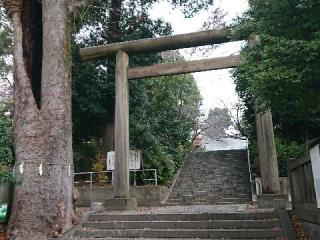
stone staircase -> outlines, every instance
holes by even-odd
[[[251,192],[247,156],[247,150],[229,150],[227,151],[219,151],[200,153],[192,153],[186,160],[183,166],[176,182],[166,203],[167,206],[182,205],[198,205],[221,204],[226,204],[247,203],[251,201]]]
[[[96,213],[91,213],[87,221],[74,233],[74,237],[67,239],[78,240],[98,240],[117,239],[121,240],[138,239],[144,240],[149,239],[186,239],[244,239],[280,239],[282,235],[278,217],[274,212],[248,212],[226,213],[140,213],[136,212],[132,213],[112,213],[108,212]]]

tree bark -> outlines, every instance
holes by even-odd
[[[71,59],[70,44],[71,35],[69,17],[69,0],[42,0],[42,19],[38,19],[42,24],[43,35],[42,56],[41,87],[41,98],[35,96],[32,90],[33,75],[27,73],[25,54],[22,41],[29,36],[23,35],[29,32],[24,30],[26,26],[22,23],[23,15],[29,11],[25,3],[32,0],[11,0],[6,2],[6,6],[13,21],[14,31],[14,94],[15,100],[14,123],[15,171],[21,183],[15,186],[14,198],[9,225],[8,235],[11,240],[24,240],[29,239],[40,240],[55,236],[71,227],[71,223],[73,211],[72,204],[73,169],[72,160],[72,133],[71,110]],[[40,177],[39,164],[43,164],[43,173]],[[23,165],[23,173],[19,172]],[[41,104],[36,103],[41,99]]]
[[[106,158],[107,152],[115,150],[114,149],[114,136],[115,128],[114,117],[113,115],[112,119],[109,119],[105,126],[103,139],[102,144],[102,153]]]

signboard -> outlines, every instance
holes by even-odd
[[[317,207],[320,208],[320,145],[317,145],[311,149],[310,152],[311,161],[313,174],[314,180],[315,189],[317,202]]]
[[[132,170],[137,170],[141,169],[141,151],[139,150],[130,150],[129,153],[129,169]],[[115,162],[115,152],[113,151],[107,153],[107,170],[114,170]]]

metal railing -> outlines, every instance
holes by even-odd
[[[87,183],[89,183],[90,188],[92,188],[94,183],[94,177],[95,175],[104,174],[107,176],[108,174],[111,175],[111,178],[106,178],[110,180],[108,180],[100,181],[100,182],[113,184],[113,180],[114,172],[113,170],[106,170],[108,171],[92,172],[84,172],[74,173],[74,178],[76,178],[76,176],[89,176],[89,179],[82,181],[74,181],[74,184]],[[137,187],[137,172],[141,172],[145,177],[146,173],[151,172],[153,176],[153,178],[148,176],[148,178],[143,177],[142,179],[145,185],[152,183],[156,186],[158,185],[157,170],[155,169],[144,169],[140,170],[131,170],[130,169],[129,174],[133,174],[133,185]],[[100,180],[96,181],[99,182],[99,181]]]

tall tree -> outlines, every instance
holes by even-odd
[[[227,135],[226,130],[232,125],[232,121],[231,117],[227,108],[215,108],[209,110],[208,116],[205,122],[204,131],[204,135],[211,139],[221,138],[222,137],[226,137]]]
[[[237,90],[249,109],[254,101],[259,105],[261,111],[266,107],[272,107],[273,116],[278,133],[285,135],[292,140],[302,142],[319,134],[319,115],[320,111],[319,106],[315,103],[319,102],[319,64],[320,33],[319,14],[320,6],[318,1],[283,0],[279,1],[274,0],[270,1],[250,1],[250,9],[239,22],[237,27],[238,33],[247,37],[254,32],[261,35],[261,44],[255,48],[245,48],[242,52],[246,59],[246,63],[236,69],[234,75],[236,79]]]
[[[301,149],[297,145],[305,143],[310,139],[320,135],[320,112],[319,103],[320,99],[319,70],[320,63],[319,59],[320,47],[320,19],[319,15],[320,7],[319,2],[315,0],[272,0],[268,1],[249,1],[249,9],[236,25],[237,33],[243,37],[249,38],[251,34],[260,34],[260,44],[253,48],[247,46],[242,50],[242,54],[246,60],[244,64],[238,67],[234,73],[237,91],[245,104],[244,119],[251,142],[255,144],[255,120],[254,115],[256,110],[263,111],[267,108],[271,108],[277,141],[278,160],[286,162],[288,158],[301,154]],[[286,169],[285,164],[279,163],[283,169]]]
[[[12,96],[12,82],[10,78],[10,77],[12,66],[10,59],[11,54],[12,50],[12,29],[11,24],[5,12],[5,10],[3,6],[3,4],[0,0],[0,101],[4,101],[7,102]]]
[[[103,154],[113,149],[114,117],[114,59],[102,60],[89,63],[78,62],[78,56],[75,56],[74,73],[73,105],[74,141],[80,150],[84,146],[83,142],[93,141],[98,144]],[[83,33],[84,28],[95,34],[80,34],[76,42],[78,46],[89,46],[107,43],[166,35],[171,33],[171,26],[163,20],[152,20],[148,14],[149,9],[156,0],[140,0],[138,1],[93,1],[81,19],[82,25],[79,31]],[[161,150],[155,151],[156,146],[160,146],[159,140],[162,135],[156,125],[149,121],[157,122],[163,119],[160,114],[153,116],[149,103],[157,104],[159,112],[172,112],[171,116],[176,116],[178,122],[178,115],[175,111],[175,105],[162,104],[166,102],[164,98],[158,98],[158,103],[154,102],[154,92],[149,90],[159,85],[158,80],[141,80],[137,81],[130,81],[130,125],[131,147],[142,149],[147,166],[154,167],[158,166],[161,173],[172,175],[169,167],[175,170],[178,166],[177,162],[181,162],[182,156],[172,150],[174,144],[161,140]],[[145,54],[130,56],[130,66],[150,65],[162,61],[161,56],[157,54]],[[169,92],[180,91],[187,87],[178,86],[185,77],[166,77],[166,83],[158,90],[164,95],[163,91],[172,88]],[[188,136],[187,138],[178,138],[179,134],[174,134],[177,129],[169,125],[167,134],[171,139],[186,144],[187,140],[192,129],[186,128],[180,131]],[[78,170],[85,170],[82,166],[88,170],[88,165],[80,164],[80,154],[76,154]],[[194,79],[189,77],[184,86],[197,89],[194,83]],[[179,95],[172,95],[167,102],[179,100]],[[155,159],[168,159],[167,163],[157,163]],[[168,183],[170,178],[166,176],[161,183]],[[183,119],[189,124],[191,119]],[[144,132],[140,130],[144,125]],[[202,8],[199,6],[194,10]],[[162,124],[171,123],[167,121]],[[194,96],[191,90],[190,95]],[[137,116],[138,111],[141,116]],[[145,145],[139,143],[147,143]]]
[[[200,113],[201,97],[199,90],[192,75],[172,76],[162,77],[142,80],[141,84],[133,90],[139,93],[131,97],[130,102],[131,111],[130,112],[130,146],[136,149],[141,149],[143,153],[144,165],[145,168],[156,168],[159,176],[159,183],[163,184],[170,185],[173,175],[181,165],[187,153],[191,150],[192,140],[192,134],[195,130]]]
[[[21,183],[15,187],[14,198],[8,232],[9,237],[14,240],[31,239],[45,239],[63,232],[71,226],[72,213],[72,140],[71,105],[71,50],[70,46],[71,32],[71,15],[76,2],[68,0],[59,0],[55,1],[49,0],[36,1],[32,0],[6,0],[5,4],[8,14],[11,18],[13,25],[14,47],[13,51],[14,67],[14,133],[13,133],[15,156],[15,171]],[[39,167],[41,163],[43,167],[43,173],[39,175]]]
[[[113,149],[114,127],[114,59],[104,60],[88,63],[81,63],[77,55],[75,58],[76,63],[74,66],[74,78],[75,84],[73,102],[74,123],[75,127],[74,130],[75,141],[78,142],[95,136],[99,138],[97,141],[100,145],[101,150],[104,154]],[[159,20],[154,21],[149,18],[147,11],[153,1],[137,1],[128,3],[119,0],[105,1],[97,0],[92,3],[81,20],[82,26],[79,30],[88,29],[95,33],[85,37],[76,38],[77,40],[76,52],[79,46],[88,46],[151,37],[158,35],[165,35],[171,32],[169,25]],[[156,62],[159,58],[154,54],[145,54],[139,57],[135,56],[131,58],[131,64],[139,65]],[[87,123],[93,123],[94,128]]]

